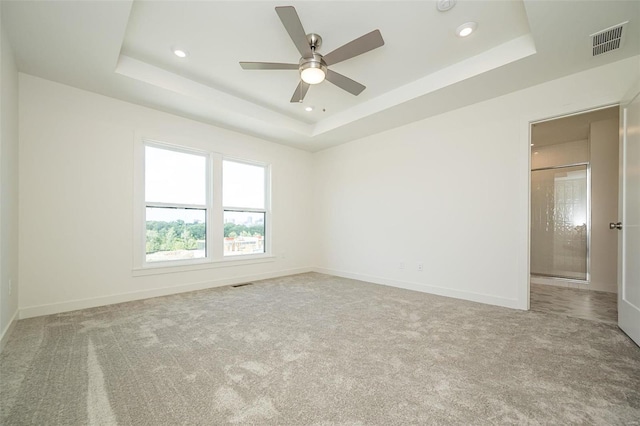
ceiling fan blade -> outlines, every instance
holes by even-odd
[[[295,91],[290,101],[292,103],[297,103],[302,102],[308,90],[310,85],[309,84],[304,82],[305,81],[300,81],[300,82]]]
[[[384,45],[384,41],[379,30],[375,30],[358,38],[334,50],[323,57],[327,65],[335,64],[362,54],[382,46]]]
[[[343,75],[338,73],[331,70],[327,70],[326,79],[330,82],[344,90],[356,96],[360,94],[360,93],[367,87]]]
[[[283,6],[281,7],[276,7],[275,9],[289,35],[296,46],[302,57],[310,57],[312,54],[310,45],[307,39],[306,33],[302,25],[298,15],[294,7],[292,6]]]
[[[262,62],[239,62],[241,67],[246,70],[299,70],[299,64],[278,63]]]

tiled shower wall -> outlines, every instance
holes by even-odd
[[[531,218],[531,272],[534,274],[585,280],[587,276],[587,166],[579,166],[564,168],[532,171],[531,180],[532,213]]]
[[[587,276],[587,166],[561,167],[578,163],[585,163],[589,161],[589,140],[580,140],[555,145],[535,147],[532,149],[531,198],[531,274],[585,280]]]

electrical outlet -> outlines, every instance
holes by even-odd
[[[417,266],[417,270],[419,271],[423,271],[423,263],[418,263]]]
[[[399,265],[399,269],[405,269],[405,262],[400,262]]]

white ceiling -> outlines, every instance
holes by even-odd
[[[374,29],[381,30],[385,46],[330,67],[368,87],[360,96],[354,96],[326,82],[311,87],[303,104],[288,102],[299,80],[297,71],[242,71],[238,61],[297,62],[300,56],[273,8],[284,3],[267,1],[46,1],[2,1],[2,18],[22,72],[311,151],[315,151],[579,71],[640,54],[640,1],[505,1],[459,0],[453,10],[438,13],[435,1],[290,1],[285,4],[295,6],[306,31],[321,34],[324,54]],[[626,43],[620,50],[592,58],[588,35],[628,20]],[[466,21],[478,22],[477,32],[465,39],[455,36],[455,28]],[[181,61],[170,52],[174,46],[188,50],[189,56]],[[307,105],[316,107],[310,114],[303,109]]]

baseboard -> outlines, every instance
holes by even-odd
[[[420,283],[401,281],[347,272],[324,268],[316,267],[312,269],[315,272],[326,274],[384,285],[406,289],[432,294],[487,304],[516,309],[527,310],[521,306],[521,302],[517,299],[504,298],[490,295],[459,290],[429,285]]]
[[[1,354],[17,322],[19,311],[17,308],[9,323],[2,332],[0,336],[0,352]]]
[[[504,298],[478,293],[470,292],[412,282],[401,281],[317,267],[306,267],[280,271],[199,282],[182,285],[120,294],[94,298],[76,300],[58,303],[20,308],[5,331],[2,336],[2,345],[8,337],[17,317],[21,319],[36,317],[132,301],[224,286],[309,272],[315,272],[395,287],[460,299],[516,309],[523,309],[517,299]]]
[[[95,298],[76,300],[65,302],[20,308],[19,313],[19,318],[22,319],[54,314],[108,305],[150,298],[175,294],[242,283],[246,282],[273,278],[309,272],[313,271],[313,268],[307,267],[250,275],[239,276],[224,279],[199,282],[176,286],[126,293]]]

